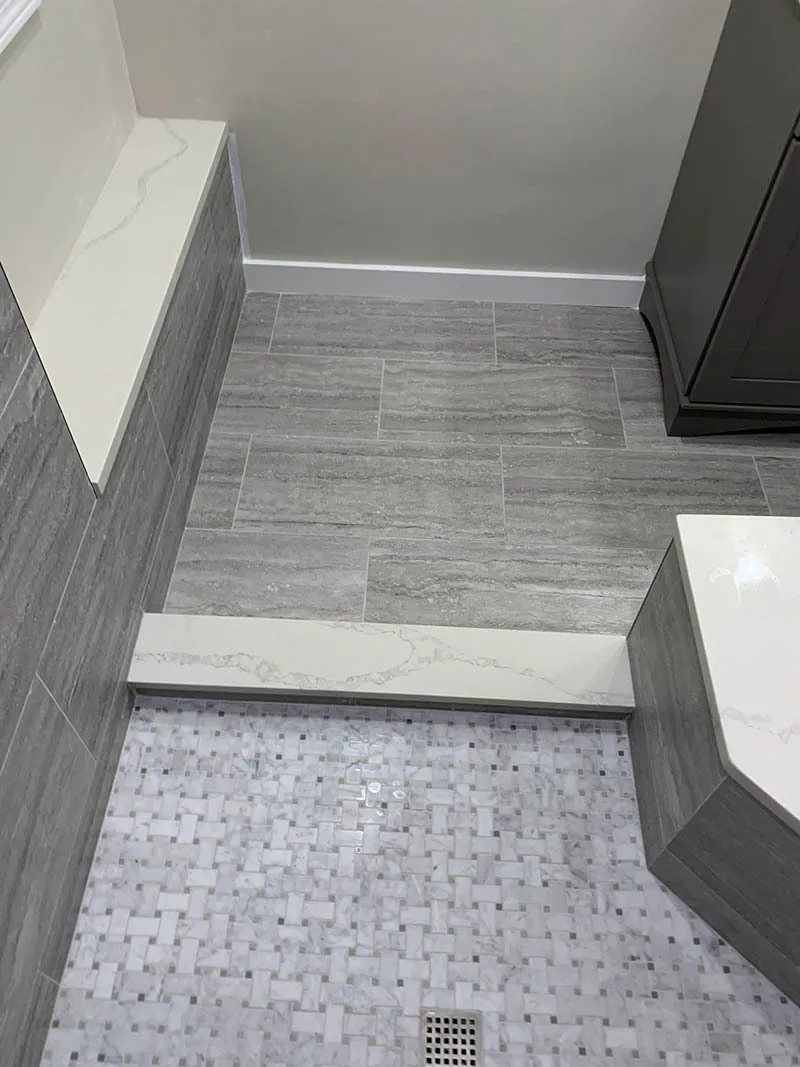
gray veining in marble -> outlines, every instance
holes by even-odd
[[[451,446],[334,440],[274,439],[253,436],[234,527],[295,527],[308,532],[332,532],[336,528],[398,536],[459,537],[502,537],[504,532],[500,458],[500,448],[488,446]]]
[[[370,548],[365,618],[367,622],[459,625],[626,634],[660,561],[659,553],[550,546],[447,541],[397,541],[373,539]]]
[[[701,437],[680,437],[668,436],[664,424],[661,377],[657,367],[651,370],[617,366],[614,371],[628,448],[639,450],[648,448],[678,451],[780,455],[787,452],[795,454],[800,461],[800,433],[788,432],[705,435]]]
[[[0,761],[1,765],[48,634],[51,623],[96,499],[36,353],[29,359],[0,418],[0,672],[1,711],[0,716]]]
[[[415,364],[388,360],[385,365],[381,410],[380,433],[382,438],[479,441],[488,439],[510,444],[579,445],[594,447],[624,447],[624,437],[612,372],[607,368],[574,367],[457,365],[438,363]]]
[[[587,363],[595,367],[632,366],[657,367],[655,352],[646,326],[639,312],[633,309],[512,304],[498,303],[495,308],[498,361],[507,362],[554,364]]]
[[[546,544],[665,550],[671,537],[674,518],[677,513],[716,513],[767,514],[767,506],[751,457],[661,453],[655,463],[651,452],[503,447],[506,527],[510,539],[523,543],[530,538]]]
[[[280,296],[276,294],[250,293],[245,299],[233,345],[239,351],[250,351],[265,354],[269,351]]]
[[[250,441],[250,435],[232,435],[216,434],[212,428],[208,440],[196,484],[187,522],[187,528],[208,528],[231,529],[242,482]]]
[[[475,362],[493,362],[495,358],[492,304],[488,303],[462,303],[450,301],[403,301],[375,299],[281,295],[270,351],[324,355],[354,355]]]
[[[4,994],[0,1024],[0,1050],[4,1050],[3,1063],[13,1063],[9,1056],[29,1011],[29,999],[47,929],[57,899],[94,768],[94,760],[39,680],[35,678],[22,712],[22,716],[0,778],[0,853],[3,858],[0,888],[0,988]],[[38,753],[36,761],[29,758],[32,749]]]
[[[224,295],[216,267],[216,245],[210,217],[207,211],[201,215],[145,375],[144,384],[149,393],[172,468],[176,468],[201,389],[222,312]]]
[[[33,349],[32,341],[1,265],[0,267],[0,413],[1,415]]]
[[[219,1064],[331,1067],[419,1067],[421,1010],[479,1010],[484,1018],[484,1067],[685,1067],[788,1066],[800,1056],[800,1012],[654,878],[644,867],[624,725],[473,713],[152,700],[135,711],[87,888],[42,1067],[95,1067],[102,1056],[108,1063]]]
[[[796,458],[783,458],[757,457],[755,463],[772,515],[795,516],[800,515],[800,452]]]
[[[139,620],[133,605],[139,605],[172,487],[170,468],[147,394],[143,388],[137,400],[105,492],[98,501],[87,534],[82,543],[44,651],[39,670],[43,680],[92,751],[102,728],[102,714],[111,704],[117,683],[132,646]]]
[[[330,619],[362,620],[368,541],[365,537],[343,536],[300,536],[294,533],[246,531],[187,530],[180,549],[165,608],[170,613]]]
[[[214,420],[214,430],[221,432],[254,433],[299,436],[377,437],[382,365],[379,360],[328,358],[255,353],[233,349]]]

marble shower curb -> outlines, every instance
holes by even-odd
[[[140,691],[216,692],[233,694],[287,696],[313,695],[407,701],[420,700],[456,704],[507,704],[621,716],[633,711],[633,694],[625,637],[613,635],[233,617],[144,614],[129,674],[129,685]]]

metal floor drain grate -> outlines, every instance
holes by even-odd
[[[446,1013],[427,1011],[422,1015],[423,1053],[423,1067],[480,1067],[481,1037],[481,1018],[478,1012],[450,1012]]]

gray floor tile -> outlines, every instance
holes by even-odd
[[[649,452],[504,447],[505,514],[509,540],[524,543],[665,550],[672,533],[674,518],[679,513],[715,513],[766,514],[767,506],[751,457],[660,452],[657,464]]]
[[[5,275],[0,264],[0,415],[4,409],[25,365],[33,350],[32,340],[17,305]]]
[[[502,493],[499,448],[327,440],[254,438],[252,443],[234,526],[295,527],[311,532],[330,532],[334,527],[400,536],[459,537],[503,537]]]
[[[515,547],[489,543],[373,540],[370,550],[365,619],[369,622],[467,626],[606,633],[627,633],[660,562],[660,552],[531,546]]]
[[[628,448],[636,449],[650,448],[664,450],[725,453],[774,454],[796,453],[800,460],[800,433],[786,432],[707,435],[700,437],[667,436],[664,422],[661,379],[658,369],[618,368],[614,370]]]
[[[292,533],[252,531],[206,531],[188,530],[184,536],[164,611],[174,613],[328,619],[358,621],[362,618],[368,546],[367,538],[349,537],[302,536]]]
[[[246,295],[233,345],[240,351],[246,350],[264,353],[268,352],[279,301],[278,294],[250,294]]]
[[[787,1067],[800,1053],[800,1011],[655,879],[645,868],[625,724],[489,714],[152,700],[135,710],[72,944],[43,1060],[44,1067],[97,1067],[97,1063],[268,1065],[272,1067],[420,1067],[420,1011],[457,1008],[482,1012],[484,1067],[632,1067],[763,1064]]]
[[[230,529],[233,525],[234,515],[242,481],[250,440],[250,435],[231,435],[214,433],[213,427],[206,446],[187,521],[187,528]]]
[[[761,457],[756,458],[756,464],[772,515],[800,516],[800,454],[796,459]]]
[[[601,447],[623,447],[624,439],[612,371],[608,368],[529,366],[483,366],[386,361],[381,406],[380,435],[388,439],[495,440],[505,443]]]
[[[655,352],[646,326],[639,312],[634,309],[579,307],[498,303],[495,308],[498,361],[551,364],[588,363],[594,366],[657,366]]]
[[[377,437],[382,365],[378,360],[279,355],[267,355],[234,349],[231,355],[214,421],[216,431],[303,436],[340,436]]]
[[[420,302],[354,298],[283,295],[280,302],[272,342],[272,352],[330,355],[392,356],[422,359],[445,359],[470,362],[493,362],[495,358],[492,305],[487,303],[432,302]]]

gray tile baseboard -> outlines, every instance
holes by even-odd
[[[225,156],[215,177],[192,245],[105,490],[97,499],[48,384],[29,333],[0,270],[0,505],[7,535],[0,556],[0,793],[0,850],[7,860],[0,875],[0,918],[5,946],[0,953],[0,1062],[34,1067],[38,1060],[130,712],[127,672],[143,608],[164,598],[245,293],[235,210]]]
[[[800,874],[800,836],[728,775],[721,761],[676,548],[672,543],[630,632],[628,645],[636,708],[629,722],[629,738],[647,863],[656,875],[792,999],[800,1003],[800,924],[797,919],[796,888]]]

